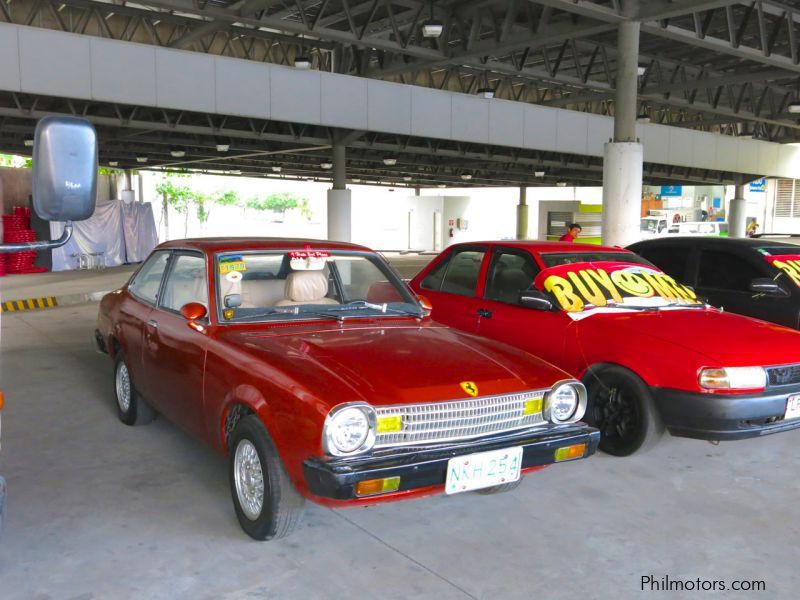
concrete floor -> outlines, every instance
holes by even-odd
[[[9,484],[9,519],[0,541],[0,599],[63,598],[101,599],[334,598],[619,598],[640,597],[640,576],[719,580],[763,579],[767,593],[707,596],[793,598],[800,583],[797,564],[800,431],[717,446],[693,440],[668,439],[649,454],[622,460],[600,455],[578,463],[559,465],[526,478],[516,491],[491,497],[469,494],[349,510],[331,510],[308,503],[304,521],[292,538],[262,544],[248,539],[238,528],[229,495],[225,460],[163,419],[145,427],[129,428],[117,421],[112,393],[110,360],[94,352],[90,340],[97,306],[87,305],[3,316],[0,334],[0,386],[6,393],[0,470]]]

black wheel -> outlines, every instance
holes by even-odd
[[[490,487],[475,490],[475,494],[476,493],[484,495],[488,495],[507,492],[511,491],[517,488],[521,483],[522,479],[520,478],[519,480],[512,482]]]
[[[597,427],[601,431],[600,450],[613,456],[627,456],[637,452],[647,451],[659,441],[664,431],[664,426],[654,403],[648,387],[639,377],[624,368],[612,366],[605,368],[590,376],[587,387],[588,391],[588,406],[584,420],[591,425]]]
[[[261,541],[285,537],[291,533],[299,522],[303,510],[304,500],[294,487],[286,473],[273,442],[258,416],[250,415],[239,421],[232,435],[229,458],[229,479],[234,507],[241,527],[250,537]]]
[[[115,398],[117,403],[118,414],[121,421],[127,425],[141,425],[146,424],[154,420],[156,413],[135,389],[123,353],[118,351],[114,367]]]

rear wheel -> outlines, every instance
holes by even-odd
[[[151,422],[157,414],[135,389],[123,353],[118,351],[114,369],[115,391],[115,397],[120,420],[127,425],[141,425]]]
[[[626,456],[651,449],[662,438],[664,426],[647,385],[633,373],[621,367],[611,366],[593,374],[588,382],[588,407],[584,420],[599,429],[601,434],[599,449],[604,452],[616,456]]]
[[[234,507],[241,527],[250,537],[261,541],[285,537],[291,533],[298,524],[303,510],[304,500],[291,483],[273,443],[260,419],[254,414],[241,419],[237,424],[231,439],[229,462],[229,479]]]

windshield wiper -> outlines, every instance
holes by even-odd
[[[292,307],[276,307],[256,313],[235,318],[234,322],[246,322],[277,314],[298,316],[302,315],[306,315],[319,317],[338,320],[338,316],[321,312],[301,310],[299,305]]]
[[[356,300],[342,306],[326,308],[324,312],[337,312],[357,310],[366,308],[379,311],[382,313],[389,313],[406,315],[420,318],[423,316],[421,311],[416,311],[392,308],[388,308],[388,304],[376,304],[361,300]]]

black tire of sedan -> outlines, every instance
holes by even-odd
[[[156,412],[141,396],[136,389],[131,378],[123,353],[119,351],[116,357],[114,368],[115,397],[119,419],[125,424],[131,426],[148,424],[156,418]]]
[[[633,373],[624,368],[616,366],[607,366],[591,374],[586,382],[588,393],[588,406],[584,421],[600,430],[601,436],[599,447],[601,451],[614,456],[625,456],[645,452],[655,446],[664,434],[664,426],[647,384]]]
[[[229,480],[234,507],[240,526],[251,537],[260,541],[283,538],[290,534],[298,524],[303,511],[304,499],[294,487],[285,470],[274,444],[262,422],[257,416],[251,415],[240,420],[233,432],[229,453]]]

